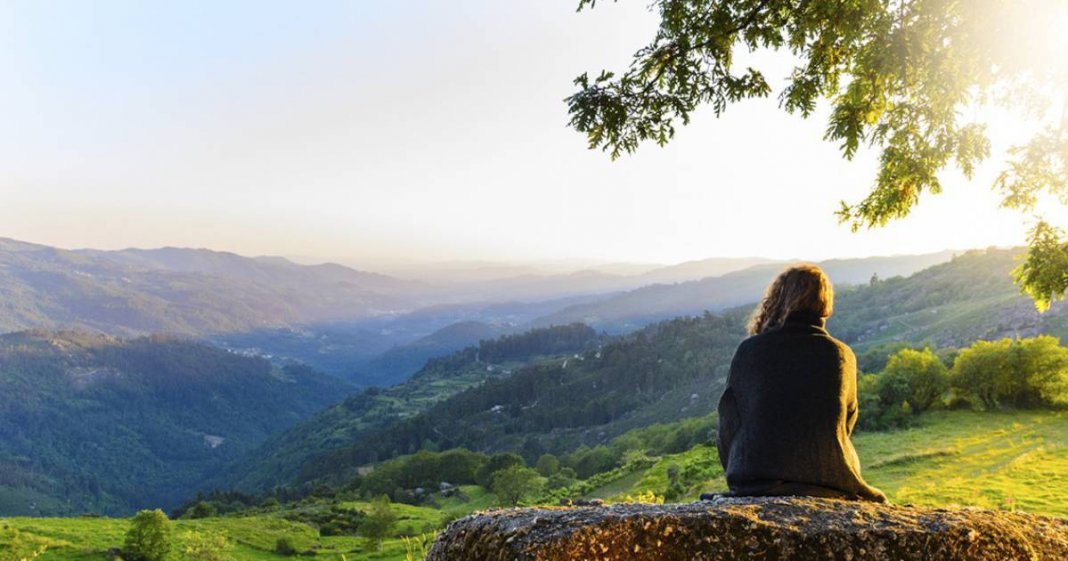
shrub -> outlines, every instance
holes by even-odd
[[[287,556],[291,556],[296,555],[297,551],[292,542],[288,537],[283,536],[277,539],[274,549],[274,552],[280,555]]]
[[[163,511],[159,509],[154,510],[142,510],[133,517],[130,527],[125,537],[123,556],[126,561],[165,561],[171,549],[171,522]]]
[[[203,533],[195,531],[188,531],[183,534],[183,557],[188,561],[231,561],[232,557],[230,553],[234,548],[224,535],[216,533]]]
[[[868,374],[859,377],[858,384],[859,418],[856,426],[859,430],[870,431],[887,430],[906,426],[910,420],[905,399],[907,392],[907,381],[900,376],[891,374],[888,378],[885,373],[880,375]]]
[[[189,509],[184,517],[194,519],[207,518],[217,515],[217,509],[211,504],[204,501],[198,501],[193,507]]]
[[[1048,336],[1017,340],[1004,339],[997,341],[980,341],[961,351],[955,360],[951,375],[953,386],[976,399],[985,409],[992,409],[1002,406],[1013,406],[1019,408],[1031,408],[1055,405],[1066,400],[1068,392],[1068,349],[1060,346],[1056,338]]]
[[[568,467],[563,467],[548,478],[547,487],[548,489],[553,490],[567,487],[572,485],[577,482],[577,475],[575,471]]]
[[[882,377],[887,378],[899,378],[904,381],[904,390],[903,401],[907,402],[913,413],[918,414],[941,402],[942,397],[949,388],[949,376],[947,367],[929,347],[921,351],[910,349],[903,349],[890,357]],[[900,401],[895,400],[888,404],[900,405]],[[895,379],[894,384],[899,384]]]

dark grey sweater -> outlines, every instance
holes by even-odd
[[[856,359],[849,347],[829,335],[822,320],[815,315],[790,315],[783,326],[746,339],[738,347],[731,365],[728,381],[718,409],[720,423],[717,444],[731,494],[743,496],[764,495],[802,495],[885,501],[883,493],[867,484],[861,476],[859,460],[850,438],[857,420]]]

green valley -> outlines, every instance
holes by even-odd
[[[128,340],[82,333],[23,332],[0,336],[0,512],[38,515],[77,514],[86,512],[123,513],[144,506],[174,507],[210,476],[275,433],[343,398],[353,388],[338,380],[297,365],[278,367],[263,359],[242,356],[213,347],[175,338],[149,337]]]

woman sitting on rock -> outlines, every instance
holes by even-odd
[[[833,287],[824,272],[813,264],[789,267],[773,281],[749,322],[749,337],[739,345],[732,362],[726,388],[718,406],[719,424],[718,448],[731,496],[771,496],[796,495],[886,502],[885,494],[863,481],[859,460],[850,438],[858,418],[856,358],[850,348],[826,332],[825,322],[833,311]]]

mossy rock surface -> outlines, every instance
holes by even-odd
[[[810,498],[787,497],[783,498],[723,498],[712,501],[673,505],[624,504],[601,507],[511,509],[479,512],[452,522],[436,539],[427,561],[702,561],[751,559],[774,560],[1010,560],[1068,560],[1068,519],[975,509],[941,509]]]

